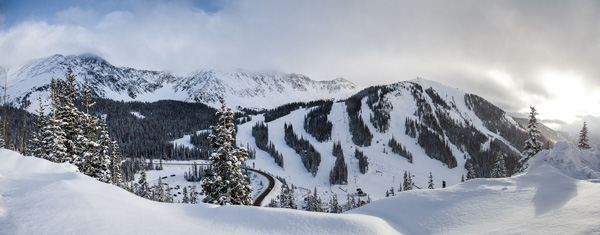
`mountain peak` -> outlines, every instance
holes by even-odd
[[[66,56],[58,54],[45,58],[32,61],[11,71],[8,75],[10,91],[14,101],[21,102],[23,98],[34,99],[46,90],[52,77],[63,78],[67,68],[71,66],[79,83],[88,83],[94,94],[99,97],[127,101],[155,101],[165,99],[172,99],[191,102],[202,102],[217,107],[219,100],[214,97],[226,96],[231,107],[266,108],[273,108],[290,102],[306,102],[321,99],[344,99],[356,91],[356,85],[342,78],[326,81],[315,81],[304,75],[293,73],[284,73],[272,71],[266,72],[253,72],[240,69],[232,71],[222,71],[210,69],[200,70],[188,76],[178,76],[167,72],[143,70],[124,67],[116,67],[99,56],[89,53],[84,54]],[[33,97],[34,92],[39,95]]]

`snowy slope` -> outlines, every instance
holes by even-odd
[[[598,181],[577,180],[566,175],[554,167],[547,165],[541,165],[529,170],[526,174],[504,179],[476,179],[442,190],[425,190],[404,192],[395,197],[376,201],[368,205],[349,212],[349,214],[371,215],[382,218],[401,233],[410,234],[596,234],[600,233],[600,225],[598,217],[600,210],[600,185]]]
[[[202,102],[216,107],[220,96],[226,97],[229,105],[233,107],[239,106],[249,108],[271,108],[288,103],[300,101],[310,101],[320,99],[336,99],[345,98],[357,90],[354,84],[342,78],[326,81],[315,81],[303,75],[297,74],[288,74],[275,72],[263,73],[240,71],[223,72],[210,70],[203,70],[188,76],[179,76],[167,72],[142,70],[115,66],[95,55],[85,54],[76,56],[55,55],[50,57],[32,61],[21,66],[17,66],[4,73],[0,72],[0,78],[8,77],[8,90],[13,101],[20,101],[24,99],[33,100],[38,96],[47,97],[48,85],[52,77],[63,79],[66,70],[70,64],[79,82],[87,82],[97,96],[116,100],[154,101],[168,99],[195,102]]]
[[[303,129],[304,116],[312,109],[300,108],[287,115],[267,123],[269,128],[269,139],[284,156],[284,168],[277,166],[269,155],[256,147],[254,138],[251,134],[252,126],[264,120],[264,115],[254,115],[251,121],[238,126],[239,130],[237,136],[238,145],[256,149],[257,155],[256,160],[249,160],[249,166],[254,162],[257,168],[285,178],[287,182],[311,190],[316,186],[323,200],[327,201],[336,193],[344,204],[347,193],[353,194],[358,187],[369,194],[373,200],[384,198],[387,190],[391,188],[398,189],[403,179],[404,171],[412,172],[414,184],[421,188],[427,188],[428,175],[432,172],[436,189],[441,187],[444,180],[448,186],[460,183],[462,175],[466,176],[465,161],[473,156],[456,146],[464,143],[450,144],[452,152],[457,162],[457,167],[450,168],[439,160],[431,158],[418,143],[416,139],[405,134],[405,118],[419,119],[414,115],[418,108],[415,100],[410,91],[418,83],[423,89],[432,88],[448,103],[455,104],[448,112],[450,117],[458,123],[470,123],[488,139],[498,139],[511,148],[505,151],[521,158],[520,152],[499,134],[486,128],[483,122],[465,103],[465,93],[457,89],[447,87],[437,83],[421,79],[411,81],[402,82],[388,86],[392,91],[386,94],[385,98],[393,107],[390,113],[390,126],[388,132],[378,132],[368,118],[373,112],[366,103],[367,97],[362,99],[361,115],[373,136],[372,144],[367,147],[359,147],[353,143],[348,124],[348,116],[345,102],[334,103],[328,119],[333,125],[332,137],[330,141],[320,142]],[[305,169],[298,154],[284,142],[284,123],[292,124],[296,134],[310,141],[321,155],[319,170],[315,177]],[[329,185],[329,174],[335,163],[335,158],[332,154],[333,142],[340,141],[343,149],[345,161],[348,166],[348,185]],[[387,143],[392,136],[414,156],[413,162],[409,163],[407,159],[393,153]],[[357,147],[369,158],[369,171],[365,174],[360,174],[358,161],[354,156],[354,152]],[[517,124],[508,116],[503,114],[499,120],[521,131]],[[430,99],[426,97],[430,105],[436,107]]]
[[[74,167],[66,164],[56,164],[37,158],[21,156],[11,151],[0,149],[0,234],[188,234],[192,233],[215,234],[394,234],[398,233],[382,220],[376,217],[361,215],[339,215],[278,209],[237,206],[226,206],[222,207],[204,204],[173,204],[153,202],[139,197],[117,187],[103,183],[76,172]]]
[[[281,209],[234,206],[217,206],[202,204],[174,204],[153,202],[136,196],[114,186],[102,183],[76,172],[74,167],[67,164],[58,164],[31,157],[24,157],[14,152],[0,149],[0,234],[186,234],[191,233],[222,234],[454,234],[600,234],[598,218],[600,211],[600,179],[574,179],[575,174],[565,168],[558,169],[548,161],[530,162],[532,167],[526,173],[509,178],[495,179],[475,179],[445,189],[405,191],[393,197],[380,200],[343,214],[315,213]],[[573,151],[557,146],[556,150],[548,151],[556,162],[568,162],[572,159],[581,159],[599,155],[599,150]]]

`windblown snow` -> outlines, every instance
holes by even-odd
[[[77,172],[71,165],[54,163],[31,157],[25,157],[8,150],[0,149],[0,234],[172,234],[197,232],[214,234],[459,234],[600,234],[600,225],[598,217],[600,213],[600,182],[597,178],[599,151],[595,149],[581,151],[565,143],[559,143],[554,150],[545,150],[530,160],[530,169],[525,173],[508,178],[494,179],[475,179],[444,189],[426,190],[415,190],[401,193],[397,196],[376,201],[341,215],[298,211],[285,209],[262,208],[238,206],[217,206],[202,204],[175,204],[154,202],[136,196],[114,186],[102,183]]]

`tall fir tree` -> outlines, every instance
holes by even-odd
[[[210,158],[210,162],[212,167],[212,172],[203,179],[202,186],[206,196],[204,202],[215,204],[224,205],[234,204],[235,205],[252,205],[252,199],[250,195],[252,189],[248,184],[248,177],[244,175],[241,168],[248,156],[248,152],[246,148],[242,147],[236,147],[234,141],[235,131],[234,115],[230,108],[226,107],[224,99],[221,97],[221,109],[215,114],[220,117],[218,126],[210,126],[214,133],[208,136],[213,152]]]
[[[428,188],[430,189],[434,189],[434,184],[433,177],[431,171],[430,172],[430,173],[428,181]]]
[[[141,197],[148,198],[150,198],[151,197],[150,188],[147,182],[146,178],[146,174],[145,170],[142,170],[140,173],[140,177],[138,182],[138,186],[136,192],[137,195]]]
[[[36,157],[41,158],[47,158],[43,156],[44,154],[42,138],[41,134],[42,130],[47,124],[45,112],[44,105],[40,97],[38,97],[39,106],[38,110],[38,114],[36,119],[35,124],[37,128],[37,131],[32,133],[28,143],[29,154]]]
[[[589,144],[588,131],[587,124],[584,120],[583,126],[580,132],[579,136],[578,147],[581,149],[590,149],[591,147]]]
[[[493,170],[492,171],[492,178],[500,178],[507,177],[507,171],[505,161],[505,155],[498,155],[496,158]]]
[[[405,191],[412,190],[413,188],[412,177],[410,173],[410,172],[405,171],[403,179],[403,191]]]
[[[41,135],[43,146],[44,153],[43,157],[46,156],[48,160],[61,163],[67,161],[67,150],[65,146],[66,138],[65,134],[62,129],[61,126],[62,121],[57,118],[57,112],[61,106],[58,94],[58,85],[56,79],[53,77],[51,80],[51,114],[47,118],[47,122],[45,127],[41,131]]]
[[[339,204],[338,198],[337,194],[333,194],[330,204],[330,207],[329,212],[332,213],[340,213],[342,212],[342,208]]]
[[[54,111],[60,127],[65,136],[64,146],[66,151],[64,161],[67,162],[72,163],[79,166],[82,160],[81,156],[82,148],[81,144],[78,139],[78,137],[82,132],[79,124],[80,120],[80,113],[75,106],[75,102],[77,95],[75,76],[70,66],[69,66],[65,74],[65,81],[60,83],[61,90],[58,94],[58,98],[59,104],[54,107]]]
[[[468,180],[476,178],[476,174],[472,164],[471,162],[467,162],[466,169],[467,171],[466,180]]]
[[[118,144],[116,141],[112,141],[110,151],[110,162],[109,169],[111,169],[110,174],[111,172],[111,183],[118,186],[122,186],[122,182],[123,182],[121,171],[122,171],[122,166],[124,162],[122,159]]]
[[[543,149],[543,144],[540,140],[540,132],[537,126],[538,124],[536,116],[538,114],[534,106],[530,106],[531,110],[529,116],[528,131],[527,133],[529,138],[525,141],[524,152],[525,158],[521,161],[522,170],[528,167],[527,162],[530,158],[534,156],[538,153]]]

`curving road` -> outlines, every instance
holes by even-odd
[[[254,199],[253,206],[261,206],[262,202],[269,193],[274,189],[275,183],[275,179],[271,176],[264,172],[254,169],[249,168],[245,168],[246,170],[251,171],[252,171],[261,175],[262,175],[268,179],[269,183],[268,187],[262,192]]]

